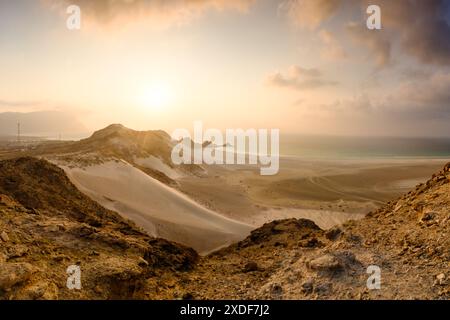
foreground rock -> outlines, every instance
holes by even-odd
[[[151,238],[114,212],[105,209],[79,192],[70,182],[62,170],[46,161],[32,158],[23,158],[0,162],[0,228],[1,232],[0,247],[0,299],[111,299],[152,298],[153,294],[158,291],[157,282],[166,273],[172,276],[178,272],[182,273],[192,268],[198,257],[194,250],[162,239]],[[82,290],[70,290],[67,286],[67,268],[72,265],[80,266],[82,285]]]

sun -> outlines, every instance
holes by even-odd
[[[173,99],[174,95],[172,90],[170,86],[166,84],[162,83],[153,84],[143,89],[139,99],[141,105],[145,108],[149,110],[156,111],[160,111],[168,107],[171,103]]]

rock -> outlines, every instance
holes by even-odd
[[[57,255],[52,258],[57,262],[68,261],[70,261],[70,257],[69,257],[66,255]]]
[[[312,248],[316,247],[320,247],[323,246],[323,243],[319,241],[316,237],[312,237],[314,238],[307,239],[300,241],[299,245],[302,247]]]
[[[244,267],[243,271],[246,272],[258,271],[259,269],[258,264],[256,262],[250,261],[252,262],[248,262]]]
[[[418,219],[419,217],[419,222],[425,222],[433,220],[437,213],[432,211],[426,210],[424,210],[419,214]]]
[[[138,261],[138,265],[141,267],[145,267],[149,266],[149,264],[144,258],[140,257],[139,257]]]
[[[450,172],[450,162],[448,163],[447,163],[444,167],[443,171],[446,172]]]
[[[29,263],[4,263],[0,265],[0,290],[7,290],[13,286],[19,283],[24,282],[29,279],[36,269]]]
[[[38,299],[47,300],[58,300],[58,288],[54,283],[45,281],[40,281],[24,288],[15,298],[21,300],[34,300]]]
[[[13,207],[17,205],[17,202],[16,202],[11,198],[8,196],[4,194],[0,194],[0,203],[1,205],[9,207]]]
[[[313,292],[314,284],[314,280],[311,278],[310,278],[303,282],[301,286],[302,290],[303,293],[307,294],[311,294]]]
[[[333,227],[325,232],[325,237],[330,240],[333,241],[335,240],[341,235],[342,231],[339,227]]]
[[[97,285],[98,286],[95,286],[93,290],[94,290],[95,293],[100,295],[103,294],[103,290],[102,290],[101,286]]]
[[[0,237],[4,242],[8,242],[9,241],[9,237],[7,233],[4,231],[2,231],[0,235]]]
[[[331,293],[332,288],[332,284],[330,283],[323,283],[318,285],[314,288],[314,292],[320,295],[323,295]]]
[[[445,285],[446,279],[446,277],[444,273],[442,273],[436,276],[436,284],[441,285]]]
[[[183,300],[193,300],[194,298],[193,294],[189,292],[187,292],[183,294],[182,299]]]
[[[16,258],[24,256],[28,254],[29,249],[27,246],[19,244],[12,246],[7,249],[7,255],[8,259]]]
[[[279,284],[272,284],[270,288],[270,293],[273,298],[281,298],[283,293],[283,289],[281,285]]]
[[[403,206],[403,203],[399,201],[396,205],[394,209],[394,212],[398,212]]]
[[[326,254],[310,261],[309,263],[309,267],[314,270],[325,271],[332,271],[337,270],[342,268],[342,266],[336,257],[330,254]]]
[[[283,248],[287,247],[287,243],[278,241],[277,240],[274,244],[275,247],[285,247]]]

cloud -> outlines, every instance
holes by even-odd
[[[450,73],[437,73],[428,77],[418,78],[414,78],[408,81],[402,83],[392,92],[387,94],[382,101],[383,108],[386,110],[394,110],[408,113],[424,119],[450,119]]]
[[[31,110],[38,106],[39,106],[43,103],[39,101],[30,101],[10,100],[0,99],[0,110]]]
[[[395,30],[398,34],[401,47],[406,53],[416,58],[423,63],[441,65],[450,65],[450,25],[446,17],[450,4],[448,1],[442,0],[422,1],[416,0],[410,0],[405,3],[400,3],[397,1],[392,1],[382,0],[382,7],[386,26]]]
[[[331,18],[335,14],[342,4],[342,0],[290,0],[283,3],[282,2],[281,9],[287,11],[288,15],[295,24],[301,27],[305,27],[311,29],[315,29],[321,25],[325,21]]]
[[[87,20],[88,24],[93,23],[97,25],[109,25],[117,23],[119,24],[124,22],[137,21],[144,19],[150,23],[166,26],[185,23],[200,15],[209,9],[220,11],[229,10],[236,10],[240,12],[246,12],[255,0],[94,0],[41,0],[49,7],[60,12],[65,13],[66,9],[69,5],[77,5],[81,8],[82,16]]]
[[[340,99],[327,103],[310,106],[309,109],[320,115],[327,115],[334,117],[356,115],[365,115],[370,116],[375,115],[378,117],[414,120],[415,121],[421,121],[425,124],[431,120],[440,120],[448,122],[450,119],[450,73],[445,73],[441,72],[426,77],[412,78],[403,81],[388,91],[381,94],[373,94],[363,93],[356,96],[344,99]]]
[[[383,33],[379,32],[374,32],[359,24],[350,23],[347,27],[347,30],[350,36],[356,43],[360,43],[368,48],[370,52],[370,58],[374,60],[376,66],[381,67],[385,67],[391,63],[391,42],[387,39]]]
[[[322,58],[327,60],[334,61],[342,60],[347,58],[348,56],[341,44],[339,42],[335,34],[326,30],[322,30],[319,32],[319,36],[323,43],[324,47],[321,52]]]
[[[305,121],[305,125],[311,124],[310,130],[320,130],[313,124],[320,122],[322,128],[327,128],[328,133],[356,135],[424,136],[450,136],[450,130],[450,80],[450,73],[440,73],[432,75],[428,78],[413,78],[409,80],[405,80],[387,92],[380,93],[368,92],[340,99],[331,99],[327,102],[319,103],[313,100],[308,100],[297,106],[297,111]]]
[[[347,1],[335,0],[290,0],[285,2],[282,7],[286,9],[288,17],[299,27],[315,30],[323,26],[325,22],[333,18],[334,28],[346,30],[355,43],[363,45],[373,52],[377,66],[384,66],[391,62],[391,48],[394,44],[399,46],[399,53],[413,57],[423,64],[430,64],[444,66],[450,65],[450,24],[447,16],[450,10],[450,2],[445,0],[405,0],[401,1],[385,0],[377,0],[376,4],[381,7],[383,30],[370,32],[365,28],[366,22],[366,9],[374,1],[366,0],[351,0]],[[345,4],[347,10],[341,10]]]
[[[32,101],[21,101],[5,100],[1,100],[0,98],[0,106],[5,106],[20,107],[24,107],[33,106],[39,103],[40,102]]]
[[[281,87],[298,90],[302,90],[315,89],[326,86],[332,86],[337,85],[337,82],[324,79],[322,73],[318,69],[312,68],[311,69],[305,68],[298,66],[294,65],[288,68],[287,74],[283,74],[280,72],[275,72],[271,74],[266,77],[265,82],[269,85],[277,87]]]

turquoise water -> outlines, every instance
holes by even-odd
[[[294,135],[282,135],[280,138],[280,151],[281,155],[320,158],[450,158],[450,138],[409,138],[387,137],[345,137]]]

